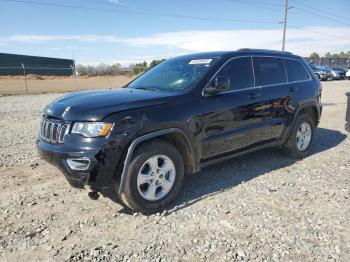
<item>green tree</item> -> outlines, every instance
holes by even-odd
[[[332,58],[332,54],[329,52],[328,51],[325,55],[326,58]]]
[[[320,58],[319,54],[315,52],[313,52],[310,56],[311,59],[316,59]]]
[[[165,60],[166,59],[162,59],[158,60],[154,60],[150,63],[149,68],[151,68],[159,64]]]
[[[148,66],[147,68],[147,62],[145,61],[141,63],[136,63],[133,68],[133,70],[134,74],[138,74],[143,72],[147,70]]]
[[[335,59],[339,58],[339,54],[335,53],[331,55],[332,60],[333,59]]]
[[[340,57],[338,58],[346,58],[346,56],[345,52],[341,51],[338,56]]]

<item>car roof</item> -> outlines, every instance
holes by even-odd
[[[262,49],[257,49],[244,48],[233,51],[218,51],[206,52],[196,53],[180,56],[182,58],[198,59],[203,58],[228,58],[241,55],[258,55],[275,56],[292,57],[297,58],[301,58],[289,52],[287,52],[274,50]]]

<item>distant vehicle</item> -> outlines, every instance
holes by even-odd
[[[312,64],[310,64],[310,66],[312,70],[319,80],[333,80],[333,75],[330,68],[325,66],[316,66]]]
[[[180,191],[185,175],[198,172],[204,167],[232,157],[269,147],[277,147],[293,158],[303,158],[309,153],[322,110],[321,95],[322,88],[319,81],[301,57],[285,52],[261,50],[242,49],[237,51],[227,52],[215,52],[195,54],[169,59],[147,71],[122,88],[70,93],[54,101],[45,108],[37,145],[40,155],[61,170],[71,185],[80,188],[87,186],[97,192],[101,190],[134,211],[145,213],[159,211],[170,203]]]
[[[339,67],[332,67],[331,70],[333,77],[333,78],[338,80],[345,79],[345,75],[347,70],[343,68]]]
[[[350,80],[350,69],[348,69],[348,71],[346,73],[346,79]]]

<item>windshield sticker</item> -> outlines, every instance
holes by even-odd
[[[211,59],[195,59],[197,60],[192,60],[188,63],[191,64],[208,64],[213,60]]]

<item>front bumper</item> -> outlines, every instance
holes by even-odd
[[[333,74],[329,73],[320,73],[320,76],[321,80],[325,80],[332,79],[334,78]]]
[[[87,186],[97,190],[104,188],[113,188],[116,173],[116,169],[120,161],[124,149],[128,142],[124,136],[115,136],[107,138],[95,138],[97,139],[84,138],[78,135],[67,135],[64,144],[51,144],[39,139],[37,141],[37,149],[39,154],[44,160],[60,169],[71,186],[78,188],[83,188]],[[75,166],[68,162],[71,160],[82,160],[89,163],[87,165],[83,165],[83,169],[78,165],[80,170],[74,169]]]
[[[44,142],[38,139],[37,146],[38,152],[41,158],[60,169],[71,186],[78,188],[85,188],[83,187],[89,183],[90,175],[96,166],[97,162],[94,156],[97,153],[93,151],[87,152],[75,152],[65,153],[60,151],[56,145],[52,145]],[[67,161],[70,159],[80,159],[82,158],[89,159],[89,164],[87,169],[83,170],[75,170],[70,167]]]
[[[345,78],[345,74],[337,73],[333,73],[332,75],[334,79],[338,80],[343,79]]]

